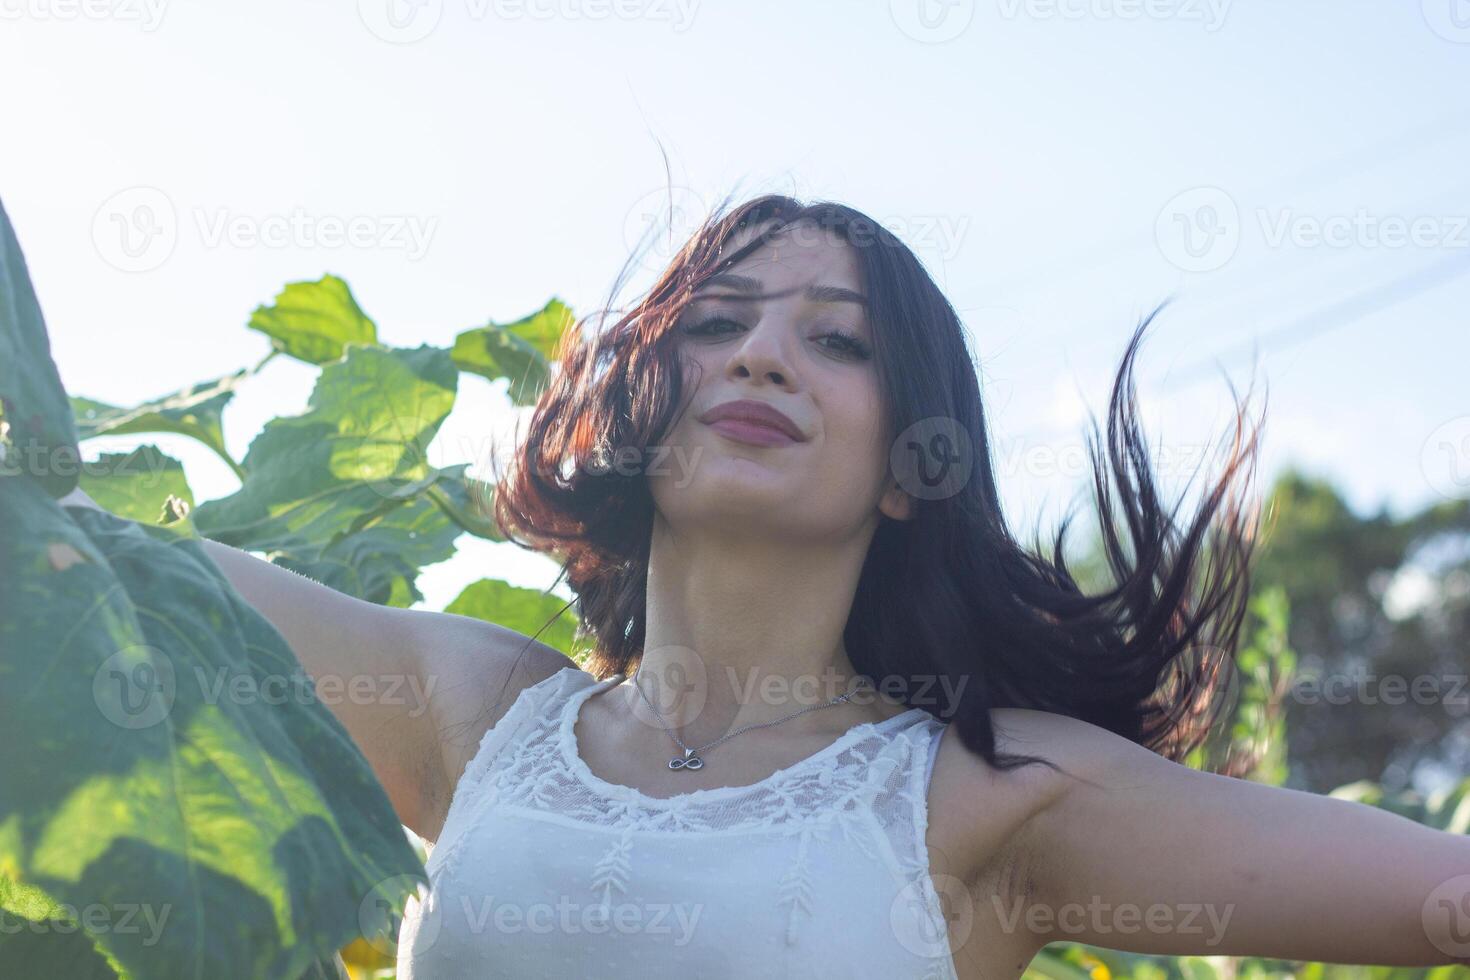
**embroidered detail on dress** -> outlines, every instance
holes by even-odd
[[[622,835],[614,841],[602,858],[598,861],[593,871],[592,882],[592,891],[601,893],[601,903],[599,910],[605,916],[610,915],[613,890],[623,895],[627,892],[628,880],[631,869],[630,855],[633,844],[630,831],[625,829]]]
[[[782,877],[779,890],[778,906],[789,904],[790,908],[786,920],[785,941],[788,946],[796,943],[796,928],[798,911],[810,914],[812,908],[810,868],[807,858],[811,834],[809,828],[803,827],[798,839],[797,850],[792,865]]]

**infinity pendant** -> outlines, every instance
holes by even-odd
[[[692,755],[694,750],[686,750],[685,758],[682,759],[677,757],[671,759],[668,765],[671,770],[686,769],[696,770],[702,768],[704,764],[702,759],[697,756]]]

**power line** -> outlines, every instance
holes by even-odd
[[[1209,369],[1217,367],[1220,359],[1251,352],[1268,353],[1326,334],[1356,322],[1369,315],[1402,303],[1470,272],[1470,253],[1457,253],[1444,257],[1388,282],[1367,288],[1349,297],[1293,319],[1261,335],[1176,370],[1169,371],[1154,387],[1167,391],[1179,390],[1202,380]],[[1007,436],[1016,439],[1036,439],[1073,432],[1069,426],[1033,426]]]
[[[1404,155],[1434,138],[1463,133],[1470,119],[1461,112],[1454,112],[1386,137],[1362,149],[1345,152],[1327,161],[1312,164],[1294,173],[1273,178],[1243,192],[1242,197],[1259,200],[1274,192],[1285,193],[1298,186],[1319,186]],[[1015,277],[994,285],[993,292],[1030,288],[1039,283],[1054,284],[1055,269],[1066,268],[1073,276],[1096,268],[1116,259],[1124,250],[1124,244],[1141,236],[1119,236],[1059,260],[1051,261],[1028,276]],[[1147,242],[1128,246],[1128,250],[1146,249],[1151,246]]]
[[[1290,321],[1255,338],[1188,365],[1176,372],[1170,372],[1170,377],[1162,386],[1166,391],[1186,386],[1199,378],[1222,357],[1231,357],[1254,349],[1275,350],[1321,335],[1351,324],[1371,314],[1396,305],[1470,272],[1470,255],[1457,252],[1388,282],[1362,290],[1352,296]]]

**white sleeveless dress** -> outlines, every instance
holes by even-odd
[[[842,978],[956,980],[945,919],[927,866],[927,789],[944,724],[921,708],[851,728],[824,749],[753,785],[697,790],[662,800],[596,777],[578,754],[572,729],[583,701],[623,680],[621,673],[600,681],[581,669],[569,667],[521,691],[502,719],[487,732],[454,791],[443,829],[427,860],[428,889],[408,904],[396,947],[399,980],[464,980],[468,978]]]

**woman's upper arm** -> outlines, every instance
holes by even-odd
[[[1062,778],[1053,797],[1030,818],[1024,833],[1029,871],[1037,890],[1021,921],[1048,940],[1069,940],[1141,953],[1249,955],[1370,965],[1425,965],[1457,962],[1446,945],[1456,924],[1438,922],[1435,895],[1456,907],[1470,908],[1470,840],[1435,830],[1370,806],[1195,770],[1173,762],[1094,725],[1041,712],[1020,723],[1034,734],[1029,744],[1011,749],[1045,755],[1078,778]]]
[[[208,540],[205,549],[239,593],[279,631],[314,682],[317,698],[338,718],[366,758],[403,824],[430,841],[437,835],[454,784],[483,734],[503,713],[521,689],[574,662],[558,651],[505,627],[465,616],[384,606],[347,595],[243,551]]]

